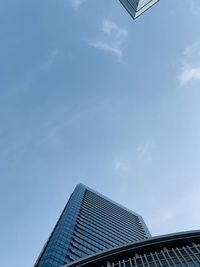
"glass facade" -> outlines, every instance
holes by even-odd
[[[53,267],[63,266],[66,261],[66,255],[69,250],[77,218],[80,210],[84,195],[85,190],[81,185],[75,189],[63,211],[56,225],[44,247],[37,261],[34,266],[40,267],[44,267],[55,266]]]
[[[129,13],[134,19],[141,15],[141,14],[147,10],[159,1],[160,0],[119,0]]]
[[[96,253],[115,247],[140,240],[145,240],[151,236],[141,216],[108,199],[100,194],[81,184],[78,184],[71,196],[52,233],[49,239],[45,245],[34,267],[46,267],[51,266],[60,267],[64,265]]]

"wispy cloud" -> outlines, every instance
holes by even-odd
[[[185,85],[192,80],[200,80],[200,67],[188,66],[182,68],[182,72],[179,77],[179,81],[181,86],[184,86]]]
[[[70,0],[72,5],[75,10],[78,10],[80,7],[86,0]]]
[[[122,50],[118,47],[112,44],[113,45],[104,42],[98,41],[100,42],[94,42],[90,43],[90,45],[97,49],[107,52],[111,52],[111,53],[119,58],[122,56]]]
[[[116,25],[113,21],[106,19],[104,19],[102,23],[102,25],[101,29],[103,33],[103,37],[102,40],[98,41],[89,42],[89,45],[99,50],[111,53],[119,59],[122,57],[123,51],[123,44],[127,38],[128,34],[128,31],[125,29]]]
[[[184,56],[188,58],[192,58],[191,59],[195,57],[193,56],[197,56],[200,57],[200,40],[196,40],[195,42],[191,44],[186,47],[183,53]]]
[[[104,20],[103,21],[103,25],[102,29],[105,34],[109,37],[112,37],[119,41],[121,43],[124,39],[125,38],[126,38],[128,34],[127,30],[118,26],[113,22],[110,20],[106,20],[108,19]]]
[[[155,146],[155,143],[154,145],[153,141],[150,140],[146,140],[143,144],[139,145],[136,149],[137,154],[139,158],[144,160],[144,159],[149,161],[150,160],[152,159],[152,151]]]
[[[190,81],[195,80],[200,80],[200,42],[199,40],[186,47],[183,53],[182,58],[182,64],[180,73],[178,77],[179,82],[181,86],[183,86],[187,85]]]
[[[154,141],[150,139],[145,139],[141,144],[137,146],[133,149],[127,149],[126,152],[124,151],[120,153],[114,157],[114,169],[120,174],[127,172],[125,173],[130,173],[138,167],[142,167],[149,165],[150,162],[150,165],[153,159],[154,159],[155,151],[156,147],[157,147]]]
[[[114,160],[114,166],[115,170],[120,171],[127,172],[129,169],[128,162],[119,158],[116,157]]]

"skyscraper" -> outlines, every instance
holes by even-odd
[[[60,267],[90,255],[123,245],[141,240],[145,240],[151,237],[150,233],[141,216],[129,210],[89,188],[81,184],[78,184],[75,189],[65,207],[57,223],[43,249],[34,267]]]
[[[129,13],[134,19],[141,15],[144,12],[158,2],[160,0],[119,0]]]
[[[154,237],[151,236],[141,216],[127,209],[87,187],[79,183],[75,189],[65,207],[56,225],[44,247],[34,267],[131,267],[200,267],[200,231],[185,232]]]

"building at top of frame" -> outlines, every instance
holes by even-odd
[[[134,20],[135,19],[151,7],[158,2],[160,1],[158,0],[119,0],[131,16]]]

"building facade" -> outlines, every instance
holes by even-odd
[[[60,267],[65,264],[69,264],[94,254],[127,244],[141,240],[145,240],[151,237],[150,233],[141,216],[129,210],[89,188],[79,183],[75,189],[65,207],[59,219],[34,266],[37,267]]]
[[[143,13],[159,1],[160,0],[119,0],[128,12],[132,17],[134,19],[141,15]]]
[[[69,264],[64,267],[200,267],[200,231],[193,231],[191,232],[186,232],[150,238],[148,240],[142,241],[133,242],[132,244],[128,244],[102,252],[70,264]]]

